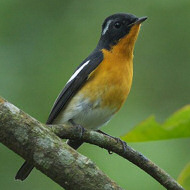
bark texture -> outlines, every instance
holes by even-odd
[[[168,190],[185,190],[179,184],[162,169],[160,168],[150,160],[134,149],[127,145],[125,153],[123,150],[123,145],[115,139],[95,131],[85,130],[81,138],[81,129],[78,128],[71,125],[51,125],[47,126],[39,122],[16,107],[1,98],[0,99],[0,142],[1,142],[18,154],[35,165],[35,167],[66,189],[76,190],[99,190],[103,189],[108,190],[113,190],[121,189],[117,184],[110,179],[101,171],[98,168],[92,161],[80,154],[61,141],[61,138],[80,140],[95,145],[113,152],[128,160],[142,169],[156,180]]]
[[[71,190],[112,190],[123,190],[119,186],[105,175],[91,160],[75,151],[67,145],[47,127],[25,113],[13,105],[6,101],[0,98],[0,141],[6,146],[21,156],[25,159],[29,161],[38,169],[60,185],[66,189]]]

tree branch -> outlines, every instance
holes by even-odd
[[[123,150],[123,145],[117,141],[117,140],[110,137],[97,132],[85,129],[85,130],[82,137],[80,137],[80,130],[73,126],[61,125],[51,125],[50,127],[56,135],[57,135],[61,138],[66,139],[70,138],[71,139],[77,140],[81,140],[88,143],[93,144],[117,154],[131,162],[143,170],[148,174],[154,178],[156,180],[164,187],[168,190],[184,190],[184,188],[179,184],[168,174],[162,169],[160,168],[154,163],[139,152],[127,145],[125,153]]]
[[[28,123],[25,121],[30,121],[29,124],[28,125],[36,128],[37,129],[43,128],[45,135],[47,130],[47,135],[50,133],[49,128],[57,135],[62,138],[70,138],[68,139],[82,140],[85,142],[92,144],[97,145],[102,148],[112,151],[133,163],[142,169],[154,178],[162,185],[169,190],[185,190],[180,185],[163,170],[156,165],[140,153],[131,148],[132,147],[127,146],[127,151],[123,153],[123,146],[114,139],[112,138],[96,132],[95,131],[85,130],[83,135],[81,139],[80,134],[80,130],[74,126],[68,125],[54,125],[48,126],[48,128],[44,125],[38,122],[29,116],[20,111],[22,116],[19,120],[19,122],[15,121],[15,117],[12,117],[12,113],[9,111],[12,109],[7,109],[10,106],[5,106],[8,113],[3,113],[2,110],[1,105],[4,105],[5,103],[0,104],[0,123],[5,114],[8,120],[16,125],[22,123]],[[22,151],[22,154],[18,153],[22,156],[27,160],[32,158],[32,151],[28,150],[29,145],[26,145]],[[40,164],[34,160],[33,161],[36,167],[49,176],[48,172],[43,169],[44,164]],[[64,143],[60,149],[61,150],[68,149],[73,153],[77,154],[75,150],[70,149]],[[59,170],[57,170],[58,174],[62,177],[62,182],[66,180],[65,175],[62,170],[59,174]],[[77,181],[71,180],[79,184],[83,183],[77,178]],[[0,126],[0,141],[2,141],[2,134]],[[46,148],[46,142],[42,141],[44,145],[41,148],[43,150],[45,145]],[[57,156],[55,160],[57,161],[61,159]],[[25,156],[26,152],[28,153],[30,151],[30,155]],[[48,138],[48,143],[51,143],[50,138]],[[118,186],[113,188],[114,190],[119,188]],[[113,181],[109,183],[116,185]],[[52,151],[53,151],[55,147],[51,147]],[[38,133],[34,133],[34,139],[36,134]],[[21,134],[17,134],[18,138]],[[58,137],[53,136],[53,139]],[[50,177],[55,181],[55,178]],[[7,105],[14,105],[7,103]],[[48,158],[47,162],[47,164],[50,158]],[[8,138],[11,135],[7,135]],[[90,189],[96,189],[95,187]],[[19,150],[21,148],[18,146]],[[13,108],[12,112],[14,112]],[[86,166],[84,170],[88,168],[86,168]],[[46,153],[45,156],[46,158]],[[78,163],[73,163],[76,164]],[[100,189],[102,188],[97,188]]]
[[[21,156],[26,160],[30,161],[34,166],[53,180],[66,189],[71,190],[105,190],[123,190],[119,186],[105,175],[91,160],[84,156],[78,153],[66,144],[47,127],[28,115],[23,112],[15,106],[0,98],[0,141],[6,146]]]

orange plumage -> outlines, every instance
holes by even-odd
[[[98,68],[93,71],[89,77],[88,81],[85,84],[79,92],[83,94],[90,98],[92,102],[98,100],[96,99],[101,98],[101,107],[107,107],[115,110],[114,112],[118,111],[125,101],[130,91],[132,83],[133,73],[133,51],[135,42],[137,38],[140,27],[140,25],[134,25],[131,29],[130,33],[119,41],[117,45],[116,45],[109,51],[105,49],[101,50],[103,51],[104,58],[102,62],[98,67]]]

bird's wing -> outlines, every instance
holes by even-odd
[[[69,80],[62,91],[59,95],[54,104],[47,121],[46,123],[48,124],[52,124],[52,123],[56,117],[57,117],[61,110],[63,110],[67,104],[71,99],[77,92],[82,86],[88,78],[89,74],[101,63],[103,59],[103,55],[101,51],[95,51],[86,59],[81,63]]]

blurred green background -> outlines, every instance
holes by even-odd
[[[127,132],[135,125],[150,115],[155,114],[157,120],[161,122],[176,110],[189,103],[190,83],[190,1],[186,0],[177,1],[169,0],[153,1],[149,0],[117,0],[98,0],[94,1],[90,0],[50,0],[43,1],[31,0],[0,0],[0,95],[40,121],[45,122],[54,100],[75,69],[81,62],[95,47],[100,35],[102,23],[105,17],[118,12],[129,12],[141,16],[149,16],[148,20],[143,25],[135,48],[134,67],[134,78],[132,90],[124,107],[103,130],[114,136],[120,136]],[[91,159],[110,177],[117,182],[124,188],[131,190],[146,190],[150,189],[159,190],[164,189],[156,181],[132,164],[116,155],[109,155],[106,151],[91,145],[85,144],[79,151]],[[143,143],[129,143],[133,148],[137,149],[165,170],[175,178],[190,159],[189,139],[174,140]],[[14,181],[14,176],[24,160],[1,144],[0,147],[0,189],[7,190],[34,190],[61,190],[59,186],[35,169],[24,183]]]

